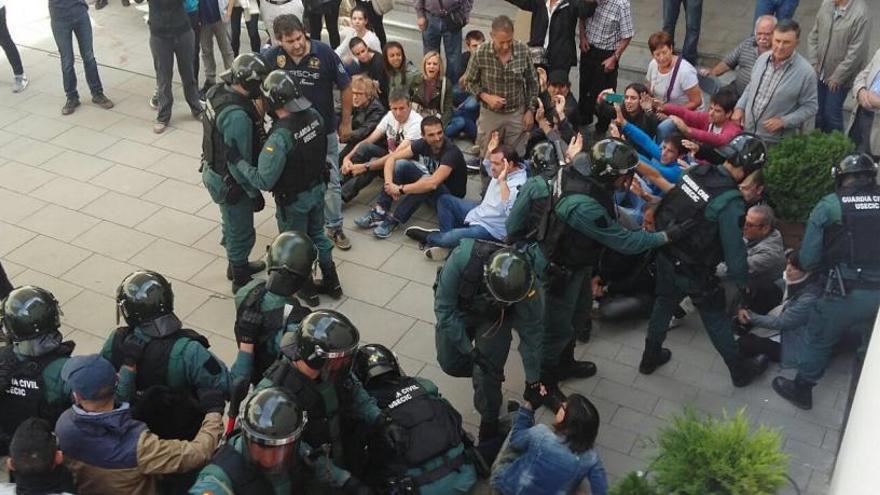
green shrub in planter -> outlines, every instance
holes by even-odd
[[[767,164],[764,169],[767,192],[775,208],[775,212],[781,219],[793,222],[806,222],[810,212],[819,199],[833,190],[833,180],[831,176],[831,167],[836,164],[848,153],[855,149],[852,141],[839,131],[828,134],[818,131],[803,135],[795,135],[784,139],[770,150]]]
[[[622,479],[615,484],[609,492],[609,495],[660,495],[656,488],[645,476],[640,473],[634,472],[630,472]]]

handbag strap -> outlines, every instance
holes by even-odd
[[[682,61],[682,57],[678,56],[677,60],[672,73],[667,89],[665,99],[667,103],[670,101],[672,91],[673,91],[679,69]]]

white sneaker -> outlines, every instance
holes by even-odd
[[[435,246],[436,247],[431,247],[424,250],[424,254],[427,259],[435,261],[444,261],[448,257],[450,250],[447,248]]]
[[[19,93],[25,90],[29,83],[29,80],[25,74],[14,76],[14,82],[12,92],[15,93]]]

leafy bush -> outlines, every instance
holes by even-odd
[[[852,141],[840,132],[826,134],[819,131],[804,135],[795,135],[784,139],[769,152],[768,162],[764,169],[766,189],[775,207],[777,215],[782,219],[794,222],[805,222],[810,212],[820,198],[833,191],[833,180],[830,172],[832,166],[836,164],[848,153],[855,149]]]
[[[634,472],[630,472],[622,479],[609,491],[609,495],[658,495],[658,491],[648,479],[639,473]]]

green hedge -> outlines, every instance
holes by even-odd
[[[830,134],[815,131],[809,134],[788,137],[770,150],[767,164],[764,169],[766,191],[775,209],[776,214],[782,219],[793,222],[805,222],[816,203],[825,195],[833,191],[834,185],[830,169],[855,148],[852,141],[840,132],[834,132]]]

